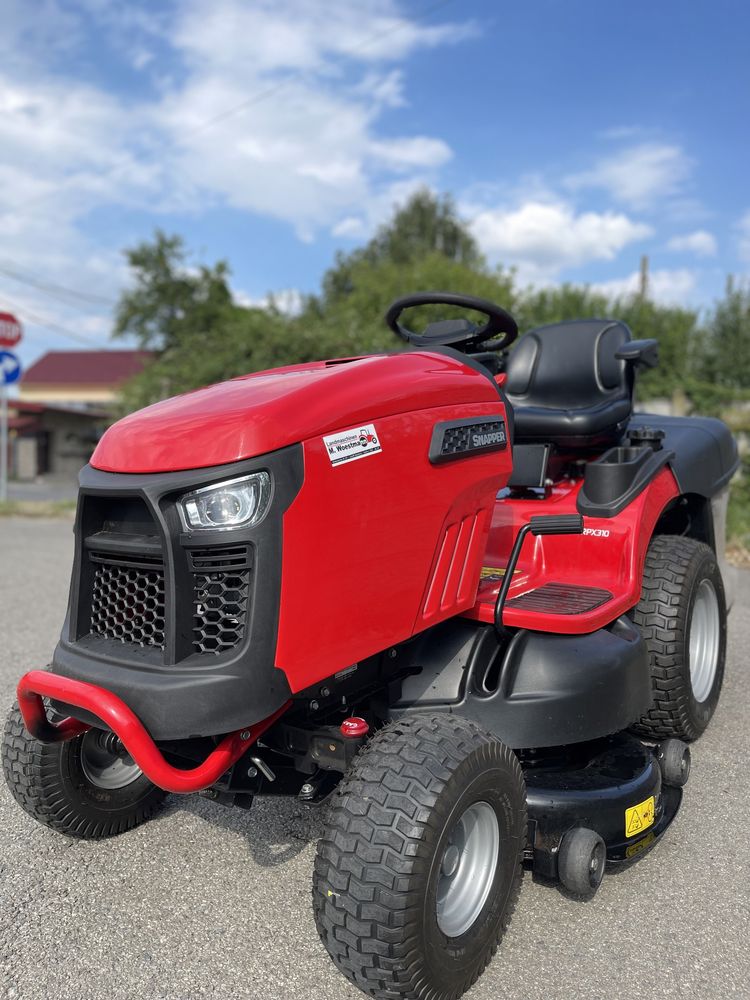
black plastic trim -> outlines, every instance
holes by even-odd
[[[510,489],[542,489],[545,485],[552,446],[550,443],[532,443],[528,444],[516,444],[513,449],[513,470],[507,484]]]
[[[507,449],[508,443],[505,420],[501,414],[493,414],[440,422],[434,426],[428,454],[429,459],[432,464],[441,464],[447,462]],[[498,435],[498,441],[483,445],[469,447],[459,451],[444,453],[445,434],[450,430],[466,428],[483,428],[489,425],[493,425],[492,433]]]
[[[674,452],[667,450],[654,451],[650,446],[634,447],[618,446],[609,450],[596,460],[586,464],[583,484],[578,494],[577,509],[583,515],[601,518],[615,517],[636,498],[674,457]]]
[[[696,494],[710,499],[721,491],[729,482],[739,466],[739,458],[736,441],[727,425],[719,419],[706,417],[673,417],[644,414],[637,414],[630,419],[629,428],[655,427],[664,431],[663,447],[674,452],[670,464],[682,494]]]
[[[205,469],[149,475],[108,473],[86,466],[82,471],[76,525],[76,544],[68,615],[51,666],[55,672],[105,687],[123,699],[138,716],[155,739],[173,740],[224,733],[258,722],[277,710],[291,695],[285,674],[275,666],[280,596],[284,514],[300,490],[304,474],[301,444],[246,461]],[[149,553],[157,542],[163,555],[165,574],[166,643],[164,651],[136,647],[90,634],[85,596],[91,564],[84,541],[101,530],[97,499],[136,497],[149,511],[157,534],[149,537]],[[192,634],[193,592],[192,551],[228,545],[247,545],[253,565],[247,625],[240,645],[219,655],[195,653]],[[230,531],[183,532],[175,501],[191,489],[261,470],[271,473],[272,493],[268,513],[257,526]],[[135,556],[133,535],[128,556]]]
[[[641,632],[624,616],[602,629],[581,636],[518,630],[510,639],[499,636],[494,627],[462,619],[445,621],[398,651],[393,665],[414,672],[403,680],[400,699],[389,710],[395,719],[412,712],[449,711],[477,722],[514,749],[552,747],[589,741],[618,732],[635,723],[651,706],[652,694],[648,654]]]

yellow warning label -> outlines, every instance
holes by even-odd
[[[502,579],[506,572],[505,567],[497,567],[485,566],[481,568],[480,579],[487,579],[491,580],[496,579]],[[520,572],[519,570],[515,570],[514,575]]]
[[[640,840],[629,845],[626,850],[625,856],[628,860],[642,852],[647,850],[655,841],[655,836],[653,832],[650,832]]]
[[[655,801],[654,796],[650,796],[649,798],[638,804],[625,810],[625,827],[626,837],[632,837],[641,833],[653,825],[655,818]]]

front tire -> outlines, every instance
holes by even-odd
[[[525,783],[518,759],[508,747],[470,722],[448,715],[413,715],[382,729],[358,755],[336,794],[315,862],[313,893],[315,920],[322,940],[337,967],[356,986],[372,997],[417,1000],[453,1000],[470,988],[491,960],[514,909],[521,882],[521,857],[526,841]]]
[[[650,543],[645,562],[642,596],[633,616],[643,635],[649,652],[654,702],[652,707],[635,727],[637,732],[656,742],[670,736],[689,742],[698,738],[705,730],[717,706],[723,681],[726,650],[726,609],[723,582],[715,556],[710,547],[693,539],[676,536],[656,536]]]
[[[26,729],[18,706],[14,704],[7,719],[2,746],[2,765],[7,784],[16,802],[35,820],[67,836],[85,839],[98,839],[122,833],[146,821],[157,811],[166,794],[145,776],[113,738],[113,734],[93,729],[74,739],[59,743],[45,744],[31,737]]]

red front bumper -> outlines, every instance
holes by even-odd
[[[195,792],[214,784],[288,708],[289,701],[268,718],[250,727],[229,734],[222,739],[201,765],[189,770],[175,768],[167,762],[141,722],[122,700],[104,688],[40,670],[32,670],[22,677],[17,687],[18,702],[27,729],[34,738],[46,743],[68,740],[84,733],[91,726],[70,717],[55,725],[48,720],[42,698],[47,697],[84,710],[102,720],[103,724],[115,733],[146,776],[156,785],[170,792],[187,793]]]

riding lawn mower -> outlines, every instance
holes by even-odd
[[[68,613],[50,668],[24,674],[5,731],[2,754],[5,777],[16,800],[33,818],[70,837],[98,838],[126,831],[153,816],[167,793],[201,792],[218,802],[248,808],[256,795],[288,795],[325,808],[325,827],[313,868],[313,910],[320,937],[339,970],[370,997],[446,1000],[465,993],[489,963],[515,906],[524,868],[578,896],[593,896],[607,868],[632,864],[658,842],[676,816],[690,769],[689,744],[703,733],[718,703],[724,669],[729,581],[724,554],[728,486],[738,455],[729,429],[716,419],[635,414],[632,397],[637,371],[657,363],[657,342],[638,339],[618,320],[587,319],[544,326],[522,336],[508,311],[474,297],[436,292],[410,295],[392,304],[385,321],[409,349],[298,365],[247,375],[152,405],[113,424],[81,473]],[[452,307],[452,315],[415,332],[402,322],[404,310],[423,305]]]

